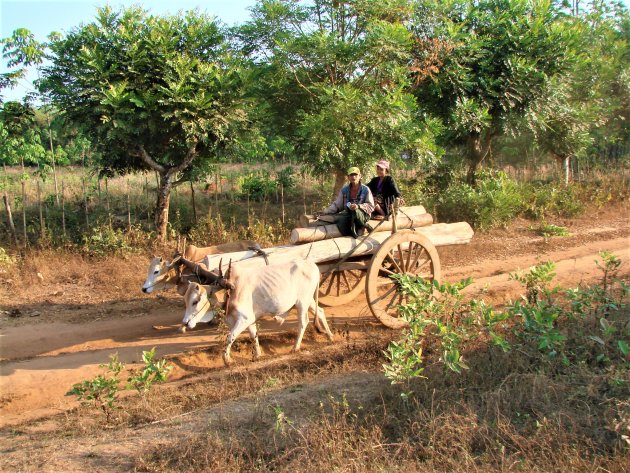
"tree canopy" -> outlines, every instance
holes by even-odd
[[[195,164],[210,157],[229,139],[233,127],[247,117],[241,86],[246,73],[226,47],[220,26],[215,19],[193,11],[167,17],[152,16],[142,9],[135,7],[117,11],[107,8],[99,9],[94,22],[73,30],[64,38],[50,44],[52,64],[44,68],[43,91],[66,118],[79,125],[104,156],[103,169],[124,172],[140,169],[153,169],[160,174],[161,179],[156,216],[156,225],[161,236],[165,237],[170,190],[185,180]]]

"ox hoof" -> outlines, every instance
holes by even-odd
[[[187,327],[184,325],[183,325],[179,327],[178,332],[183,334],[186,333]]]

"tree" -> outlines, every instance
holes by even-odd
[[[7,68],[14,68],[14,70],[0,74],[0,92],[6,88],[12,88],[16,86],[19,80],[25,78],[29,67],[41,64],[44,57],[44,53],[45,43],[41,43],[37,41],[32,33],[27,28],[20,28],[15,30],[10,37],[4,38],[0,41],[2,45],[2,56],[7,62]],[[0,104],[2,101],[2,96],[0,93]]]
[[[422,152],[428,138],[417,115],[414,99],[406,90],[408,84],[407,63],[410,58],[411,38],[405,24],[412,12],[413,3],[407,0],[355,1],[321,0],[302,2],[286,0],[261,0],[252,11],[252,20],[235,31],[242,50],[254,63],[259,75],[258,96],[263,99],[265,118],[271,129],[291,142],[304,162],[319,174],[333,174],[336,178],[336,190],[343,184],[346,169],[351,165],[363,167],[382,158],[397,160],[403,151]]]
[[[526,122],[529,130],[533,131],[538,147],[556,158],[564,167],[566,184],[570,177],[570,163],[572,158],[583,159],[593,147],[605,148],[628,139],[628,127],[630,96],[630,81],[628,64],[630,57],[628,50],[628,10],[614,2],[599,1],[590,5],[583,5],[581,16],[568,19],[580,33],[581,40],[579,49],[581,53],[568,72],[551,79],[543,96],[533,102],[526,115]]]
[[[575,47],[580,33],[572,27],[548,0],[495,0],[491,1],[455,0],[420,0],[420,5],[412,26],[416,42],[412,68],[416,82],[416,95],[421,108],[428,113],[443,120],[452,140],[465,144],[469,164],[468,179],[472,184],[477,169],[490,152],[493,138],[504,132],[514,123],[514,119],[523,115],[531,103],[545,95],[551,78],[567,71],[577,54]]]
[[[246,73],[226,48],[223,34],[218,23],[212,18],[194,11],[166,17],[151,16],[142,8],[132,7],[115,12],[107,7],[98,10],[94,22],[74,29],[64,38],[50,43],[52,65],[43,68],[42,90],[69,121],[77,125],[103,155],[103,171],[123,173],[147,168],[159,172],[160,180],[156,204],[155,223],[160,240],[166,238],[170,197],[173,188],[187,181],[197,165],[209,158],[230,140],[235,127],[246,119],[246,111],[242,91]]]
[[[0,163],[7,165],[21,165],[23,171],[25,164],[38,164],[44,160],[46,152],[41,140],[40,134],[35,122],[35,114],[30,106],[16,102],[11,101],[2,104],[2,108],[0,108],[0,128],[4,131],[0,144]]]

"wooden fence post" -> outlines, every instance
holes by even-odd
[[[26,183],[23,178],[21,183],[22,191],[22,216],[23,232],[24,246],[27,247],[28,245],[27,229],[26,220],[26,206],[27,202],[26,187]]]
[[[90,222],[89,224],[89,221],[88,202],[87,195],[85,178],[83,178],[82,181],[83,192],[84,200],[85,213],[86,225],[89,229]]]
[[[3,199],[6,209],[8,218],[8,222],[11,230],[16,247],[17,248],[19,248],[16,230],[14,224],[10,205],[8,197],[6,193],[3,195]]]
[[[63,179],[62,178],[61,187],[61,200],[62,222],[62,227],[63,237],[65,241],[67,235],[66,230],[65,209],[65,183]]]
[[[191,201],[193,213],[193,224],[197,224],[197,213],[195,197],[195,193],[194,186],[192,180],[190,181],[191,197]]]
[[[108,179],[106,176],[105,181],[105,186],[106,206],[108,217],[108,221],[109,227],[111,230],[112,226],[112,216],[111,211],[109,194],[108,187]]]
[[[127,179],[127,221],[128,225],[127,229],[129,233],[131,230],[131,219],[130,194],[130,190],[129,179]]]
[[[40,238],[44,239],[45,233],[45,224],[43,216],[43,212],[41,194],[41,189],[39,179],[37,182],[37,190],[38,206],[39,210],[40,230]]]

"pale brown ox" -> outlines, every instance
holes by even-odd
[[[308,309],[315,313],[315,327],[324,331],[332,342],[333,335],[329,328],[323,309],[318,307],[318,298],[320,273],[316,264],[312,261],[298,260],[257,268],[241,269],[236,265],[223,277],[220,271],[213,285],[204,286],[196,283],[190,284],[184,297],[186,307],[181,332],[194,328],[198,322],[211,320],[214,316],[214,311],[220,303],[217,292],[227,289],[228,299],[225,310],[225,321],[229,328],[229,334],[223,356],[226,366],[231,362],[231,346],[240,333],[247,329],[254,344],[255,359],[262,355],[257,334],[256,322],[262,315],[270,315],[281,323],[285,320],[290,310],[295,307],[298,313],[298,333],[293,350],[299,351],[308,321]]]

